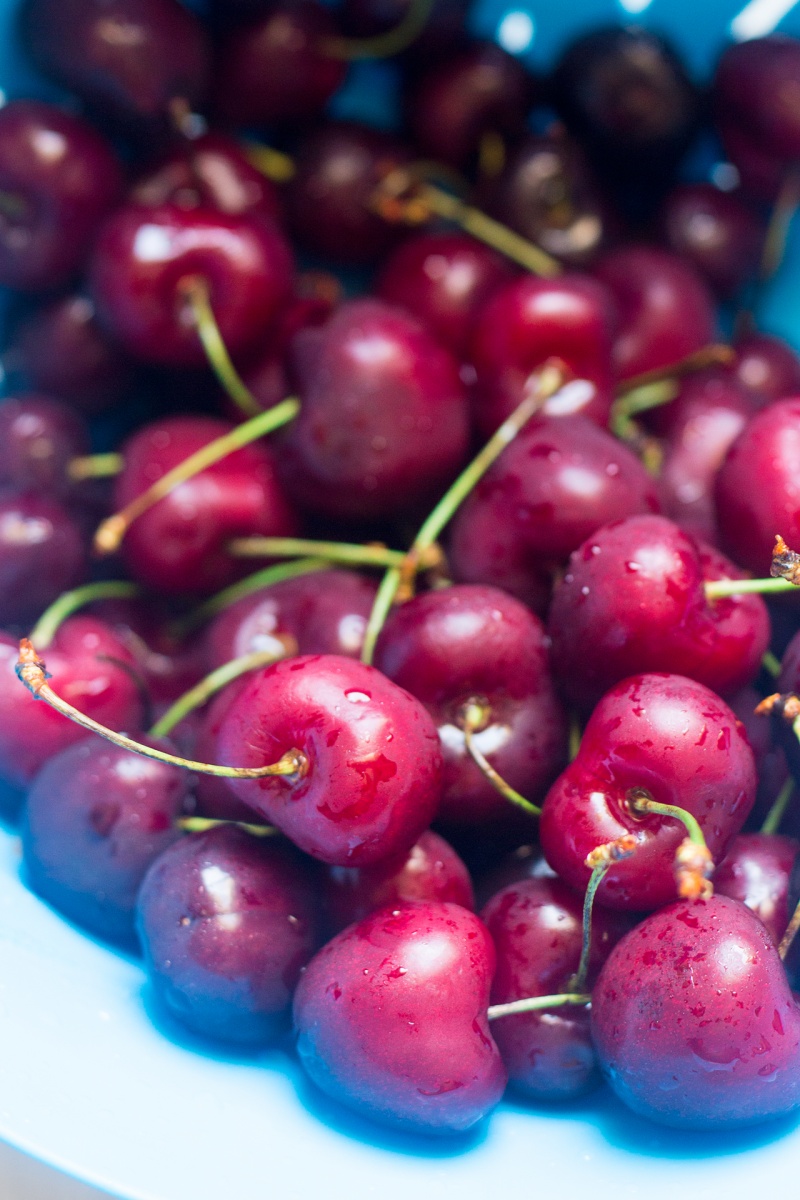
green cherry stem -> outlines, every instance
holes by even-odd
[[[290,558],[308,556],[323,558],[329,562],[384,568],[403,565],[406,556],[404,551],[392,550],[381,544],[352,544],[299,538],[265,537],[248,537],[235,539],[227,547],[232,556],[247,558],[257,557],[278,558]]]
[[[592,916],[594,900],[601,881],[611,866],[634,853],[639,841],[638,835],[628,834],[620,838],[595,848],[586,859],[586,865],[590,867],[592,872],[585,893],[583,909],[583,933],[581,954],[577,971],[567,985],[569,992],[585,992],[591,956],[592,924]]]
[[[724,344],[712,343],[675,362],[631,377],[621,383],[616,393],[620,397],[655,383],[667,380],[675,380],[712,366],[729,365],[736,359],[736,352],[731,346]]]
[[[632,788],[627,792],[626,800],[629,807],[635,813],[658,815],[673,818],[681,822],[687,830],[687,836],[676,851],[674,869],[680,897],[689,899],[708,898],[714,893],[710,878],[714,869],[714,863],[707,846],[703,832],[696,818],[687,810],[679,806],[657,802],[645,788]]]
[[[198,334],[211,367],[222,387],[242,413],[247,417],[257,416],[263,409],[234,366],[220,332],[211,304],[208,283],[202,276],[189,276],[179,281],[178,291],[192,311]]]
[[[276,827],[222,819],[208,818],[196,816],[180,817],[175,823],[175,827],[187,833],[203,833],[222,826],[230,826],[241,829],[250,834],[257,837],[270,837],[277,836],[281,833]]]
[[[55,600],[39,618],[30,635],[30,640],[38,650],[46,650],[51,644],[56,633],[63,622],[74,613],[89,604],[103,599],[134,599],[141,595],[141,589],[135,584],[123,581],[101,581],[82,586],[64,593]]]
[[[568,992],[544,996],[530,997],[502,1004],[493,1005],[488,1008],[487,1015],[489,1020],[493,1020],[507,1016],[562,1007],[569,1005],[586,1007],[591,1001],[591,995],[587,993]]]
[[[273,584],[329,568],[329,560],[314,558],[292,560],[267,567],[252,574],[222,590],[206,600],[172,625],[171,632],[178,641],[241,599]]]
[[[116,551],[132,523],[180,485],[239,449],[285,425],[298,414],[300,406],[296,398],[288,398],[269,410],[263,411],[200,449],[170,470],[122,509],[101,523],[94,536],[95,553],[106,555]]]
[[[76,457],[70,460],[67,466],[67,477],[73,482],[79,482],[94,478],[106,478],[118,475],[124,467],[124,458],[121,454],[113,452]]]
[[[398,55],[414,42],[426,26],[435,0],[411,0],[405,14],[395,27],[385,32],[371,37],[355,38],[338,37],[327,39],[323,44],[324,51],[327,56],[349,61],[376,58],[386,58]]]
[[[767,651],[762,658],[762,668],[774,679],[778,678],[782,669],[780,660],[771,651]]]
[[[798,590],[798,586],[782,578],[763,578],[759,579],[720,579],[705,582],[704,587],[706,598],[711,601],[728,597],[752,594],[780,594]]]
[[[629,440],[640,432],[634,420],[637,415],[671,402],[679,394],[680,386],[675,379],[662,379],[639,387],[619,395],[612,406],[609,422],[609,426],[614,435],[624,440]]]
[[[465,746],[469,754],[484,776],[503,797],[529,815],[537,818],[541,816],[541,808],[532,803],[507,783],[488,761],[475,743],[474,734],[485,728],[491,719],[491,710],[479,701],[473,700],[464,705],[461,711],[460,725],[463,731]]]
[[[795,789],[794,779],[790,776],[784,783],[769,811],[761,827],[760,832],[767,835],[772,835],[777,833]]]
[[[789,950],[800,927],[800,902],[798,902],[778,948],[778,952],[781,959],[785,960]]]

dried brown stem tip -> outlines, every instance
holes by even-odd
[[[774,578],[782,578],[796,586],[800,586],[800,554],[790,549],[780,534],[777,533],[770,570],[770,576]]]
[[[49,677],[44,662],[38,655],[30,639],[24,638],[20,640],[19,657],[16,667],[17,676],[26,686],[35,698],[39,699],[39,693]]]
[[[615,840],[596,847],[592,850],[585,860],[585,865],[593,870],[600,866],[607,866],[624,859],[633,854],[639,843],[639,834],[626,834]]]
[[[792,693],[783,694],[773,693],[762,700],[756,707],[754,711],[756,715],[773,715],[781,717],[789,724],[793,724],[800,715],[800,697]]]
[[[682,841],[676,852],[674,863],[674,870],[679,896],[683,899],[709,899],[713,894],[713,886],[710,880],[715,865],[707,847],[698,844],[688,837]]]

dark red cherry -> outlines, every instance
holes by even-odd
[[[474,909],[474,897],[470,875],[464,863],[446,840],[428,829],[406,853],[367,867],[329,867],[323,879],[323,894],[328,925],[334,933],[365,918],[376,909],[396,906],[405,901],[451,902],[467,909]]]
[[[275,0],[263,15],[248,23],[235,27],[224,39],[219,49],[214,75],[213,107],[219,120],[236,125],[258,126],[307,120],[321,114],[327,102],[343,81],[347,68],[345,61],[330,54],[325,43],[338,35],[336,23],[329,9],[313,0]]]
[[[779,945],[797,901],[795,879],[800,843],[795,837],[757,833],[739,834],[732,842],[726,855],[716,868],[713,878],[715,893],[730,897],[743,903],[757,915],[767,928],[775,944]]]
[[[709,547],[701,545],[665,517],[640,514],[601,528],[572,554],[565,575],[554,590],[548,621],[553,669],[558,684],[571,703],[588,712],[606,691],[627,676],[652,671],[668,671],[696,679],[720,694],[727,695],[755,679],[770,641],[769,615],[763,599],[755,594],[707,600],[704,589],[705,580],[742,577],[742,573],[729,560]]]
[[[206,654],[210,670],[245,654],[273,649],[280,653],[279,637],[287,635],[295,640],[298,654],[332,654],[358,657],[361,651],[364,633],[376,593],[376,583],[354,571],[331,569],[278,582],[240,599],[220,613],[210,624],[205,635]]]
[[[755,800],[756,774],[753,755],[743,729],[728,706],[704,685],[679,675],[649,674],[634,676],[616,685],[600,701],[586,726],[577,756],[548,792],[540,822],[540,842],[549,863],[572,888],[585,889],[591,873],[584,860],[594,848],[628,834],[638,834],[640,842],[631,857],[612,866],[599,885],[598,898],[603,905],[635,911],[651,910],[676,898],[673,858],[687,831],[677,818],[635,812],[626,798],[631,789],[646,789],[657,802],[683,807],[698,820],[713,858],[719,859],[744,822]]]
[[[470,167],[479,153],[481,140],[488,133],[512,138],[523,131],[525,118],[532,105],[536,90],[533,77],[518,60],[492,42],[479,42],[441,56],[412,81],[406,101],[406,113],[412,137],[424,157],[440,160],[458,168]]]
[[[252,535],[273,536],[291,535],[295,530],[294,519],[277,481],[272,455],[264,442],[256,442],[234,452],[183,483],[132,523],[121,546],[124,559],[133,576],[161,594],[191,594],[218,590],[247,570],[226,551],[232,538]],[[154,422],[135,433],[123,446],[125,466],[115,482],[114,502],[119,510],[174,467],[232,427],[211,417],[176,416]]]
[[[60,627],[51,646],[43,654],[53,690],[82,712],[114,730],[138,730],[142,723],[142,696],[133,661],[125,646],[105,623],[92,616],[77,615],[66,620]],[[51,757],[87,736],[85,730],[44,703],[38,702],[17,679],[15,668],[19,655],[19,641],[7,634],[0,634],[0,775],[16,786],[26,786]]]
[[[57,499],[35,490],[5,489],[0,495],[0,622],[4,625],[31,622],[64,591],[71,589],[83,580],[87,565],[86,549],[79,526]]]
[[[797,111],[795,91],[800,70],[800,43],[796,38],[780,35],[773,35],[735,43],[728,46],[720,59],[714,81],[714,101],[725,126],[738,127],[742,135],[755,143],[759,153],[778,161],[784,166],[792,164],[800,152],[800,118]]]
[[[594,268],[595,275],[610,289],[619,311],[620,325],[613,351],[613,361],[618,376],[623,379],[673,364],[711,342],[715,336],[716,320],[714,304],[708,287],[692,266],[668,251],[642,245],[631,245],[609,252]]]
[[[752,418],[732,445],[716,478],[715,496],[721,544],[732,559],[758,575],[768,574],[776,534],[780,533],[792,547],[800,543],[800,397],[773,403]]]
[[[582,944],[582,899],[558,879],[528,879],[507,886],[491,898],[480,914],[494,942],[498,962],[491,990],[491,1004],[501,1004],[529,997],[550,995],[565,991],[578,968]],[[557,1009],[502,1017],[492,1023],[492,1032],[508,1072],[511,1087],[536,1100],[564,1100],[582,1095],[599,1085],[600,1078],[591,1041],[588,1009],[566,1005]],[[592,985],[609,952],[629,926],[625,918],[597,907],[593,911],[588,986]]]
[[[465,356],[476,314],[494,291],[513,277],[513,270],[507,260],[469,236],[458,233],[421,233],[404,241],[392,254],[384,265],[376,285],[376,294],[389,303],[403,307],[425,325],[433,335],[459,357]]]
[[[519,601],[494,587],[458,585],[446,589],[424,593],[394,610],[383,629],[376,648],[375,665],[424,704],[437,726],[445,761],[444,790],[438,818],[452,824],[495,824],[511,816],[515,809],[484,776],[467,751],[463,730],[463,706],[475,701],[485,712],[483,727],[473,735],[476,746],[508,784],[536,804],[566,761],[567,721],[553,688],[548,661],[548,642],[542,622]]]
[[[135,943],[134,916],[137,892],[149,865],[180,835],[174,823],[188,807],[191,776],[185,771],[121,749],[94,735],[71,745],[48,760],[29,790],[23,818],[22,843],[27,878],[34,890],[60,912],[97,935],[117,942]],[[152,743],[162,749],[171,749],[163,743]]]
[[[275,824],[303,850],[333,865],[361,867],[407,850],[429,824],[441,798],[442,760],[436,728],[421,704],[375,669],[341,656],[319,655],[287,659],[249,677],[223,717],[217,742],[218,762],[249,768],[274,763],[294,748],[305,758],[305,764],[294,776],[231,781],[234,792],[266,820]]]
[[[69,282],[82,267],[101,220],[118,201],[122,188],[122,173],[111,148],[89,124],[51,105],[31,100],[15,100],[5,104],[0,112],[0,285],[24,291],[36,291],[57,288]]]
[[[300,142],[295,157],[295,173],[286,190],[287,218],[293,233],[304,248],[330,261],[347,264],[366,264],[375,262],[402,236],[403,228],[384,219],[374,211],[373,204],[378,185],[397,168],[407,166],[411,159],[410,151],[386,133],[348,122],[327,122]]]
[[[477,373],[474,403],[474,419],[480,435],[487,438],[520,403],[534,382],[534,377],[548,359],[559,359],[572,381],[544,405],[544,412],[551,416],[579,413],[606,425],[613,396],[611,353],[614,328],[613,302],[608,292],[594,280],[580,274],[552,280],[525,275],[495,291],[476,317],[469,355]]]
[[[178,122],[186,112],[197,108],[204,99],[210,65],[208,43],[201,21],[177,0],[25,0],[21,9],[21,28],[24,45],[37,67],[88,104],[102,120],[134,132],[151,134],[155,130]]]
[[[740,902],[717,895],[708,900],[677,902],[648,917],[616,945],[602,971],[592,998],[592,1036],[602,1069],[613,1091],[633,1110],[657,1122],[683,1128],[712,1129],[736,1128],[783,1115],[800,1106],[800,1009],[792,995],[784,968],[765,926]]]
[[[90,607],[90,611],[103,620],[126,647],[146,685],[150,698],[157,707],[170,704],[185,693],[207,674],[209,670],[201,639],[196,635],[181,639],[171,630],[171,611],[161,607],[153,597],[141,598],[126,600],[117,598],[95,601]]]
[[[254,821],[253,809],[239,798],[230,787],[230,779],[207,775],[198,775],[195,792],[198,814],[217,819],[249,823]],[[191,749],[191,754],[195,761],[216,762],[217,741],[224,719],[233,701],[247,681],[247,676],[241,676],[220,691],[204,709]]]
[[[428,902],[403,904],[381,909],[338,935],[312,959],[300,981],[294,1000],[294,1019],[301,1062],[313,1081],[333,1098],[379,1122],[427,1134],[452,1134],[471,1128],[499,1102],[507,1078],[485,1014],[496,959],[490,937],[478,917],[455,904]]]
[[[763,224],[756,212],[735,193],[726,192],[708,183],[677,184],[666,198],[659,217],[660,228],[666,244],[673,252],[685,258],[701,274],[718,296],[725,298],[735,295],[747,282],[755,277],[761,255],[764,236]]]
[[[63,495],[69,490],[68,465],[72,458],[89,453],[88,430],[79,415],[64,403],[49,396],[32,393],[5,396],[0,407],[0,485],[36,490],[40,494]]]
[[[154,208],[132,204],[120,208],[102,227],[90,265],[90,286],[100,322],[129,352],[148,361],[179,366],[204,366],[207,358],[187,299],[180,284],[198,277],[208,286],[210,304],[226,347],[231,355],[253,347],[291,289],[292,259],[288,245],[273,223],[255,214],[230,215],[211,209],[184,209],[173,203]]]
[[[736,377],[760,402],[762,406],[772,401],[800,393],[800,359],[796,353],[787,343],[776,337],[756,331],[738,339],[735,344],[737,358],[732,370]]]
[[[292,356],[302,411],[281,439],[278,463],[289,496],[302,507],[327,516],[369,519],[424,507],[437,498],[464,462],[468,448],[468,417],[465,393],[454,358],[412,317],[375,299],[346,302],[321,329],[303,329],[293,341]]]
[[[137,906],[137,926],[149,978],[160,1003],[176,1021],[202,1036],[248,1045],[271,1040],[283,1031],[296,982],[317,944],[317,904],[313,876],[299,854],[286,844],[269,844],[237,828],[221,827],[183,838],[155,860],[142,885]]]
[[[581,416],[533,420],[515,439],[462,506],[452,523],[449,558],[455,578],[464,582],[487,583],[502,587],[541,613],[547,608],[553,569],[564,564],[570,554],[601,525],[641,512],[658,512],[659,504],[655,483],[635,456],[612,436]]]

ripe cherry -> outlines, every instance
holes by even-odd
[[[752,332],[735,341],[737,356],[733,369],[736,378],[763,404],[800,393],[800,359],[793,349],[779,338],[761,332]]]
[[[730,897],[743,903],[757,915],[767,928],[775,944],[779,946],[800,894],[798,875],[798,856],[800,852],[800,842],[793,837],[760,833],[744,833],[734,838],[725,856],[715,870],[713,879],[715,893]]]
[[[24,491],[5,489],[0,495],[0,619],[4,626],[33,621],[57,596],[81,583],[86,571],[86,550],[79,525],[57,499],[32,489]]]
[[[88,430],[76,412],[61,401],[46,395],[24,393],[5,397],[0,408],[0,485],[35,490],[42,494],[64,496],[69,490],[68,466],[72,458],[89,452]]]
[[[760,154],[777,161],[784,167],[793,163],[800,151],[800,123],[793,98],[793,93],[800,64],[800,47],[796,38],[774,35],[745,41],[728,46],[720,59],[714,82],[715,102],[726,126],[738,127],[742,135],[754,142]]]
[[[679,184],[667,196],[659,219],[665,242],[670,249],[690,262],[719,296],[725,298],[735,295],[744,284],[755,277],[761,256],[764,234],[762,223],[754,209],[748,205],[735,193],[726,192],[708,183]]]

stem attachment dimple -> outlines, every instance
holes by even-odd
[[[707,846],[703,832],[696,818],[683,807],[656,802],[647,790],[642,788],[632,788],[627,793],[626,800],[630,809],[636,813],[659,815],[673,818],[684,824],[688,835],[681,843],[676,852],[674,863],[675,876],[679,896],[684,899],[708,899],[714,894],[711,879],[715,865]]]

